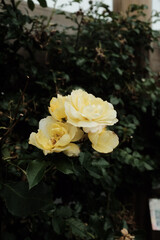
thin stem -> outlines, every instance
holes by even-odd
[[[16,108],[15,115],[8,129],[4,134],[2,138],[1,137],[0,142],[2,147],[3,142],[8,135],[13,129],[19,121],[20,119],[20,118],[24,115],[20,114],[17,120],[17,117],[18,113],[21,102],[22,98],[23,99],[25,91],[26,91],[29,81],[29,79],[28,77],[23,91],[20,97]]]
[[[26,171],[22,169],[22,168],[17,165],[14,164],[9,161],[7,161],[9,164],[17,168],[22,171],[24,175],[27,175]]]
[[[1,0],[1,4],[2,3],[5,8],[7,5],[5,2],[5,0]]]
[[[51,165],[45,172],[45,174],[48,173],[52,168],[54,170],[53,174],[55,174],[57,170],[55,166]]]
[[[83,18],[83,14],[80,21],[79,24],[77,20],[78,27],[76,40],[75,47],[75,49],[77,49],[79,41],[79,39],[81,28]]]
[[[46,27],[48,27],[52,19],[55,12],[56,5],[58,1],[59,0],[55,0],[53,7],[53,9],[50,16],[46,25]]]
[[[16,110],[14,119],[18,118],[17,117],[17,116],[21,102],[23,98],[29,83],[29,76],[27,76],[27,80],[25,84],[25,86],[21,95],[18,102]]]
[[[16,7],[15,0],[10,0],[14,10],[16,10]]]

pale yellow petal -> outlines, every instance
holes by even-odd
[[[50,139],[47,138],[42,131],[43,130],[39,130],[35,137],[36,138],[37,146],[38,147],[41,149],[47,150],[51,150],[53,146],[52,141],[51,143]]]
[[[29,140],[29,144],[31,144],[35,146],[40,149],[45,150],[50,150],[52,147],[52,145],[49,140],[43,133],[40,129],[38,132],[39,133],[31,133]]]
[[[36,137],[36,133],[34,132],[33,131],[30,135],[29,140],[29,144],[33,145],[37,147],[39,146],[37,146]]]
[[[71,140],[69,134],[66,134],[64,135],[59,139],[55,145],[55,148],[57,146],[61,146],[61,147],[65,146],[69,144]]]
[[[73,137],[71,141],[74,142],[78,141],[83,137],[84,133],[80,128],[76,128],[75,136]]]
[[[64,150],[64,154],[65,154],[70,157],[75,157],[79,155],[80,153],[80,151],[79,146],[73,143],[70,143],[67,147],[67,148],[68,149]]]
[[[66,125],[68,129],[68,133],[70,137],[71,141],[73,139],[76,134],[77,130],[77,127],[74,126],[68,123],[66,123]]]
[[[39,128],[47,138],[50,138],[51,137],[51,133],[50,129],[51,130],[54,123],[56,123],[56,120],[54,119],[52,118],[54,117],[48,116],[47,117],[40,120],[39,124]]]
[[[49,111],[53,118],[54,118],[59,121],[61,121],[65,119],[66,119],[66,115],[65,111],[64,104],[66,100],[66,99],[65,95],[64,97],[60,95],[58,95],[57,98],[53,97],[50,102],[50,104]]]
[[[99,126],[102,125],[102,126],[107,125],[113,125],[118,121],[116,117],[117,115],[116,111],[114,109],[112,104],[106,101],[104,101],[100,98],[97,98],[93,95],[88,93],[81,89],[77,90],[72,91],[71,95],[67,97],[67,99],[64,105],[68,123],[78,127],[89,128],[94,128]]]
[[[53,153],[53,149],[49,150],[43,150],[44,155],[46,155],[52,153]]]
[[[104,130],[100,133],[88,133],[88,136],[90,140],[92,143],[92,147],[97,151],[103,153],[107,153],[112,152],[115,147],[119,144],[119,140],[117,135],[113,132],[108,130]]]
[[[76,126],[75,124],[80,120],[83,120],[83,117],[81,115],[70,103],[66,102],[65,103],[65,112],[67,116],[67,121],[72,124],[72,123],[76,123],[73,125]]]
[[[102,128],[105,128],[106,125],[100,125],[96,127],[84,127],[83,129],[85,133],[89,133],[89,132],[93,133],[100,132],[104,129]]]

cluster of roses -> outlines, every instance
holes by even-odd
[[[73,90],[70,95],[66,96],[57,95],[57,98],[53,97],[50,102],[49,111],[51,115],[45,118],[40,120],[39,125],[39,129],[37,133],[32,132],[29,139],[29,143],[35,146],[40,149],[42,149],[45,155],[49,153],[58,152],[63,152],[69,156],[78,156],[80,152],[79,146],[74,143],[84,138],[84,134],[88,135],[88,137],[92,144],[93,149],[99,152],[104,153],[108,153],[113,151],[113,150],[119,143],[117,135],[113,131],[107,130],[107,126],[113,125],[118,121],[116,117],[116,112],[114,109],[112,104],[99,98],[97,98],[91,94],[89,94],[81,89]]]

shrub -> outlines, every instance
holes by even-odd
[[[159,77],[149,69],[148,58],[148,53],[151,49],[151,42],[158,40],[158,33],[152,30],[150,22],[139,20],[139,16],[143,14],[144,6],[131,5],[125,17],[109,10],[107,5],[100,3],[93,4],[90,0],[90,9],[85,15],[81,9],[75,15],[57,11],[76,23],[69,28],[65,27],[61,32],[55,24],[46,24],[44,17],[31,17],[22,13],[14,3],[8,5],[2,0],[0,16],[0,65],[2,82],[1,87],[1,165],[0,169],[2,233],[4,239],[68,239],[114,239],[122,227],[128,227],[132,232],[139,228],[135,221],[134,210],[135,212],[134,201],[137,191],[144,192],[151,181],[158,181],[156,173],[159,167],[159,151],[160,123],[159,118],[160,110],[158,97],[160,93]],[[112,103],[117,111],[119,122],[111,128],[116,132],[120,139],[119,147],[110,154],[101,154],[94,151],[88,140],[81,144],[81,152],[79,157],[73,158],[66,156],[62,153],[54,153],[46,156],[38,149],[28,144],[28,139],[31,132],[37,131],[39,119],[48,116],[49,101],[58,94],[66,95],[76,88],[81,88],[94,95]],[[68,32],[68,28],[72,30],[72,34]],[[104,9],[100,14],[99,8]],[[29,1],[30,9],[32,3]]]

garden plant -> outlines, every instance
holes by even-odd
[[[159,75],[153,72],[149,66],[149,53],[152,49],[152,43],[158,40],[158,32],[151,29],[151,21],[143,20],[145,6],[130,5],[125,15],[110,11],[108,6],[99,1],[95,2],[89,1],[90,5],[89,9],[85,12],[81,9],[73,14],[54,9],[49,20],[42,16],[29,17],[27,9],[22,13],[19,9],[21,2],[2,0],[0,4],[0,68],[1,80],[0,103],[1,108],[0,112],[1,120],[0,128],[1,136],[0,141],[1,147],[0,170],[0,202],[1,234],[3,240],[49,240],[53,239],[58,240],[125,240],[134,239],[139,240],[150,239],[148,227],[139,223],[137,207],[139,203],[138,193],[150,197],[152,186],[157,186],[160,180],[158,171],[160,166],[159,162],[160,154],[159,150],[160,132],[160,86]],[[52,17],[56,14],[63,15],[74,23],[69,27],[63,27],[53,22]],[[61,145],[56,145],[63,136],[62,131],[67,132],[67,139],[61,141]],[[34,4],[32,0],[28,0],[28,8],[34,11]],[[46,7],[46,0],[38,0],[41,6]],[[94,118],[101,111],[102,115],[98,120]],[[49,138],[44,134],[53,134],[55,138]],[[92,104],[84,110],[87,101]]]

